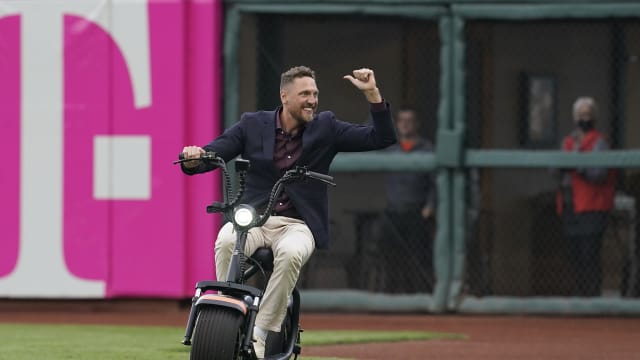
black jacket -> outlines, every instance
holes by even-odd
[[[221,135],[203,148],[208,151],[214,151],[227,162],[239,155],[251,162],[251,166],[247,177],[246,190],[241,202],[248,203],[257,208],[265,206],[272,187],[280,175],[273,162],[273,157],[275,142],[275,125],[277,109],[273,111],[262,111],[243,114],[239,122],[228,129]],[[352,152],[382,149],[396,142],[390,110],[387,103],[384,110],[371,112],[371,125],[358,125],[338,120],[332,112],[326,111],[316,115],[303,132],[303,147],[301,156],[296,165],[306,166],[312,171],[327,174],[332,161],[338,152]],[[310,180],[285,185],[285,191],[312,232],[317,249],[329,248],[328,199],[326,185],[317,181]],[[189,175],[213,170],[214,167],[201,163],[199,167],[190,170],[183,167],[183,171]]]

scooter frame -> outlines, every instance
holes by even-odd
[[[183,345],[192,345],[192,337],[197,325],[198,314],[203,307],[224,307],[241,313],[244,319],[244,334],[238,354],[238,359],[257,360],[253,345],[253,329],[264,290],[244,284],[250,278],[259,271],[266,272],[273,268],[273,254],[270,249],[260,248],[249,258],[252,263],[247,269],[244,251],[248,232],[251,228],[262,226],[268,219],[282,190],[284,183],[310,178],[335,186],[331,176],[309,171],[304,167],[297,167],[286,172],[274,185],[264,214],[258,216],[251,205],[239,203],[245,189],[245,180],[250,164],[247,160],[237,159],[235,163],[238,183],[238,193],[233,197],[231,193],[231,180],[224,161],[214,153],[208,152],[199,157],[199,161],[208,161],[221,168],[223,173],[226,203],[215,202],[207,207],[207,213],[222,213],[227,221],[232,221],[237,237],[227,276],[227,281],[199,281],[196,285],[183,341]],[[284,360],[297,357],[301,353],[300,336],[302,329],[299,324],[300,296],[298,289],[294,288],[283,324],[288,322],[290,326],[286,335],[288,340],[280,353],[265,356],[264,360]],[[242,226],[235,221],[234,212],[241,207],[253,212],[254,218],[248,225]],[[195,159],[185,159],[180,153],[180,160],[173,162],[175,164]],[[206,294],[210,291],[217,291],[217,294]],[[267,339],[267,351],[271,350]]]

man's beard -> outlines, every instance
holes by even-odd
[[[304,118],[298,117],[294,117],[295,122],[296,120],[296,126],[294,127],[298,128],[303,126],[310,121],[306,121]]]
[[[300,112],[294,116],[292,117],[297,121],[298,125],[303,125],[313,120],[314,117],[316,112],[316,107],[308,106],[304,106],[300,108]],[[310,116],[307,121],[305,108],[310,108],[312,109],[311,116]]]

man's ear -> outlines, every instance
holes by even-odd
[[[286,103],[286,94],[287,94],[285,89],[281,89],[280,92],[280,97],[281,101],[283,104]]]

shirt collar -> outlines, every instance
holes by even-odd
[[[281,120],[281,116],[280,115],[283,110],[284,109],[280,108],[276,111],[276,130],[281,130],[282,128]]]

